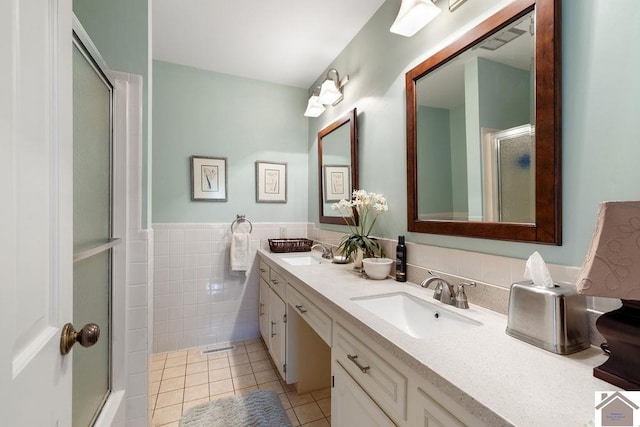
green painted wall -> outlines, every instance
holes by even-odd
[[[148,100],[150,96],[149,90],[152,73],[150,69],[149,26],[150,5],[148,0],[73,0],[73,11],[107,63],[112,70],[137,74],[143,76],[143,141],[142,204],[142,229],[147,227],[149,211],[148,189],[150,185],[148,178],[148,160],[151,149],[151,138],[148,125],[150,110]]]
[[[452,183],[452,166],[450,136],[449,110],[438,108],[422,106],[418,108],[417,153],[419,167],[418,176],[419,182],[437,183],[437,185],[421,186],[418,209],[420,214],[451,214],[453,210]]]
[[[309,219],[318,223],[317,182],[316,133],[355,106],[359,110],[360,186],[370,191],[383,192],[388,199],[391,210],[378,220],[376,233],[389,239],[405,233],[408,241],[515,257],[526,258],[534,251],[539,251],[548,262],[566,265],[581,265],[591,238],[599,202],[605,200],[640,199],[640,167],[640,128],[636,125],[640,112],[640,80],[637,75],[640,64],[640,51],[632,41],[640,39],[640,3],[635,0],[619,0],[614,3],[604,0],[563,0],[562,22],[563,52],[562,152],[563,161],[563,247],[413,233],[407,233],[406,214],[406,170],[405,73],[442,47],[480,15],[486,16],[508,2],[492,0],[470,0],[451,14],[438,2],[443,12],[430,24],[411,38],[391,34],[388,29],[397,14],[400,0],[388,0],[330,66],[350,76],[350,81],[345,88],[345,99],[335,107],[331,107],[319,118],[309,120]],[[320,224],[319,228],[341,230],[345,227]],[[319,70],[319,82],[325,73]]]
[[[474,58],[465,64],[464,74],[465,88],[465,142],[467,173],[468,219],[475,221],[479,221],[483,219],[482,176],[481,164],[478,160],[481,156],[480,117],[480,91],[479,87],[480,81],[478,77],[479,73],[479,63],[478,58]]]
[[[465,105],[450,109],[450,131],[452,174],[453,206],[454,212],[468,212],[467,171],[466,141],[465,134]]]
[[[496,129],[507,129],[529,123],[530,115],[530,99],[531,82],[529,72],[483,58],[478,58],[478,69],[480,112],[480,127],[484,127]]]
[[[251,221],[276,222],[280,221],[299,222],[307,221],[308,173],[308,120],[303,116],[308,96],[306,90],[237,77],[154,60],[153,105],[154,116],[153,125],[154,144],[153,157],[153,223],[177,223],[232,222],[236,214],[246,214]],[[191,201],[190,155],[227,157],[228,202]],[[288,163],[288,203],[256,203],[255,190],[255,163],[259,160]]]

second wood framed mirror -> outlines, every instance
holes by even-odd
[[[333,211],[331,205],[342,199],[350,200],[353,190],[358,188],[358,149],[357,126],[357,112],[355,108],[346,115],[327,126],[318,133],[318,156],[319,208],[319,222],[324,223],[345,225],[345,219],[337,212]]]
[[[516,0],[466,33],[459,39],[424,61],[406,74],[408,230],[415,232],[554,244],[561,245],[561,143],[560,0]]]

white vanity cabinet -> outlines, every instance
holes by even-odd
[[[259,269],[259,326],[260,332],[266,344],[270,354],[282,378],[289,383],[295,380],[292,374],[287,374],[287,349],[291,344],[286,325],[287,321],[287,306],[282,297],[285,293],[286,283],[280,274],[272,269],[266,262],[260,260]]]
[[[375,423],[358,425],[394,425],[412,427],[424,427],[443,426],[447,427],[484,426],[482,422],[467,412],[454,401],[440,392],[419,374],[387,352],[354,328],[350,328],[334,321],[334,338],[332,352],[332,366],[334,378],[334,391],[337,395],[332,395],[332,424],[338,426],[353,426],[341,420],[352,420],[352,411],[358,412],[365,409],[376,412]],[[353,397],[343,396],[347,388]]]
[[[396,426],[379,407],[351,377],[338,361],[334,361],[333,366],[333,387],[331,396],[332,402],[331,423],[335,426]]]
[[[331,380],[332,388],[331,398],[332,406],[331,419],[332,425],[340,427],[363,426],[388,426],[423,427],[442,426],[449,427],[470,426],[477,427],[485,425],[433,385],[421,374],[415,371],[387,350],[369,334],[363,330],[366,326],[354,324],[352,319],[341,316],[339,308],[326,301],[315,297],[307,284],[296,278],[295,273],[287,273],[286,269],[271,262],[263,256],[260,262],[260,329],[274,361],[287,383],[297,382],[297,386],[310,391],[318,388],[317,376]],[[312,371],[321,371],[323,366],[332,372],[316,372],[315,378]],[[319,356],[324,350],[327,354],[326,359]]]
[[[413,419],[412,425],[416,427],[446,426],[449,427],[463,427],[466,425],[451,412],[447,410],[419,387],[418,387],[414,394],[414,410],[412,415]],[[474,422],[469,424],[475,426],[480,424]]]
[[[397,424],[404,424],[407,420],[407,400],[408,382],[407,377],[397,370],[393,364],[379,356],[370,346],[365,344],[348,331],[340,324],[336,323],[334,338],[334,345],[332,349],[332,365],[334,369],[334,383],[336,373],[345,370],[363,391],[367,395]]]
[[[286,325],[287,317],[286,305],[282,299],[271,289],[269,297],[269,349],[273,360],[282,378],[286,378],[286,354],[288,337]]]
[[[266,281],[261,277],[259,280],[259,305],[258,312],[259,328],[262,338],[268,343],[269,330],[270,326],[269,311],[270,289]]]

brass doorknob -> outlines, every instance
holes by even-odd
[[[85,347],[89,347],[93,345],[98,341],[100,334],[100,330],[99,326],[93,323],[89,323],[83,326],[83,327],[80,331],[76,331],[71,323],[68,323],[63,326],[60,343],[60,351],[62,355],[68,354],[73,346],[76,342]]]

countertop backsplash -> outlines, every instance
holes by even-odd
[[[455,286],[462,281],[475,281],[478,287],[465,289],[469,302],[502,314],[507,314],[510,288],[512,283],[525,280],[524,275],[526,260],[449,248],[445,248],[406,242],[408,255],[407,270],[408,282],[419,284],[432,270]],[[595,327],[596,320],[602,313],[616,309],[622,304],[616,299],[587,297],[587,313],[591,345],[599,346],[604,340]],[[580,271],[580,267],[546,264],[555,282],[573,286]],[[337,246],[343,234],[338,232],[318,229],[311,223],[307,233],[310,238],[333,246]],[[387,257],[393,257],[397,240],[380,238],[383,249]]]

